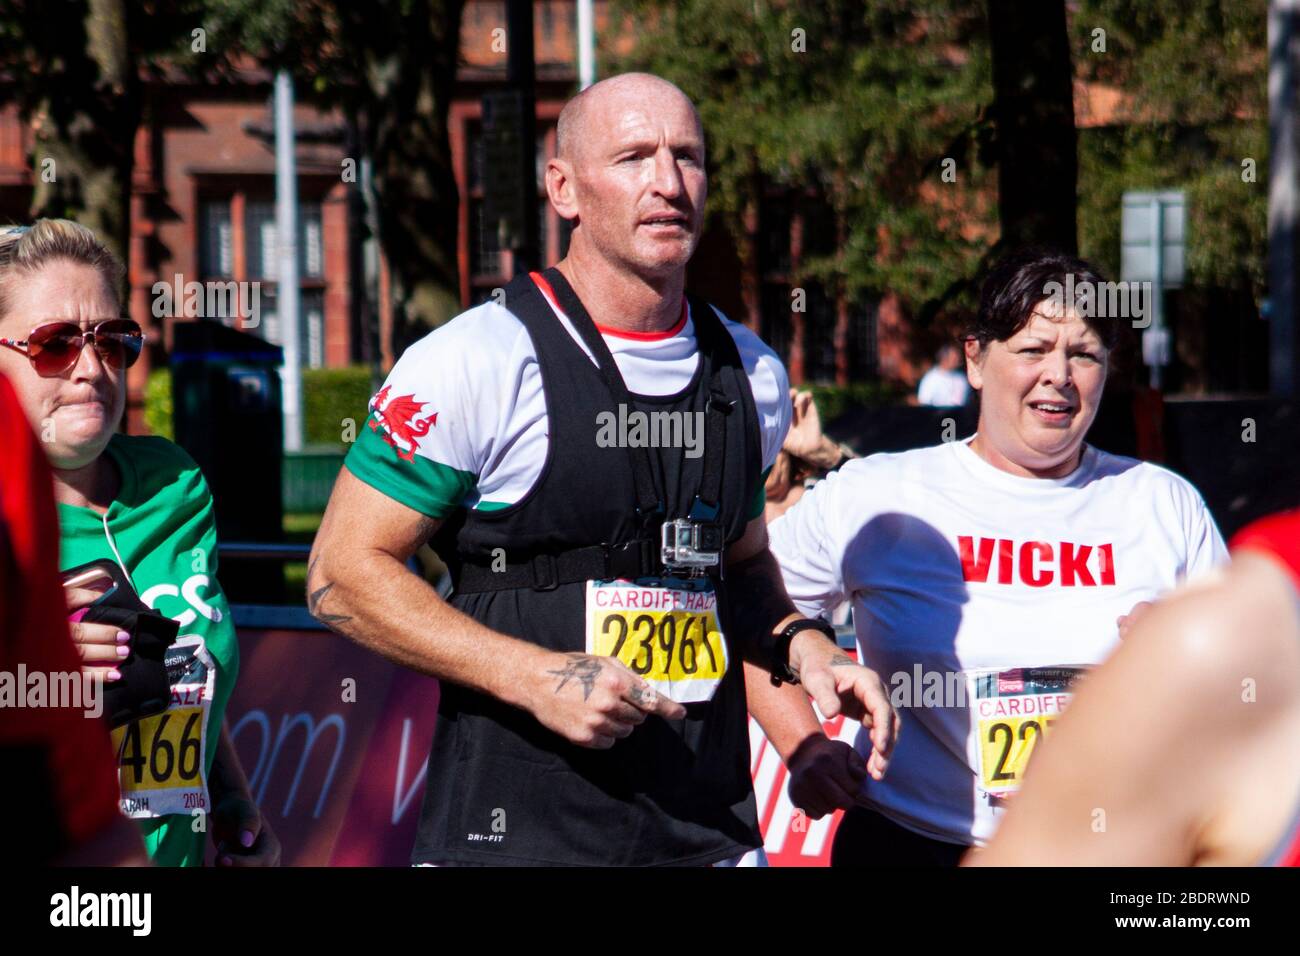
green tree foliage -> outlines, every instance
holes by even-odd
[[[1128,189],[1185,188],[1189,207],[1187,265],[1190,285],[1246,290],[1258,300],[1264,293],[1266,274],[1268,137],[1266,0],[1192,0],[1155,4],[1139,0],[1081,0],[1071,20],[1072,44],[1077,76],[1120,92],[1120,115],[1107,126],[1083,130],[1080,137],[1080,243],[1082,252],[1116,275],[1119,268],[1120,206],[1123,192]],[[1243,181],[1243,160],[1254,160],[1254,182]],[[1105,52],[1096,50],[1100,36],[1093,31],[1104,30]]]
[[[839,224],[827,254],[804,260],[801,277],[838,285],[850,296],[894,291],[913,304],[938,301],[974,271],[996,225],[996,209],[985,198],[991,178],[979,147],[987,122],[982,112],[991,99],[989,58],[983,4],[969,0],[833,0],[816,4],[745,0],[622,0],[614,10],[635,22],[636,46],[625,57],[603,56],[616,69],[644,69],[672,79],[698,104],[708,137],[711,216],[720,217],[743,246],[745,209],[757,202],[764,181],[827,199]]]
[[[455,82],[462,0],[376,0],[360,4],[345,0],[208,0],[219,31],[231,37],[233,51],[250,53],[270,68],[286,67],[324,104],[340,106],[358,128],[360,153],[371,158],[378,236],[393,274],[397,350],[460,311],[457,247],[458,193],[454,177],[447,119]]]
[[[30,215],[75,218],[91,228],[125,262],[127,258],[130,192],[136,133],[147,106],[142,95],[142,81],[159,74],[169,65],[185,69],[196,64],[190,31],[202,24],[202,0],[5,0],[0,6],[0,103],[13,102],[35,131],[34,186]]]
[[[456,259],[457,193],[446,124],[454,86],[462,0],[381,0],[358,5],[344,0],[0,0],[0,102],[15,101],[37,130],[36,177],[32,215],[73,216],[92,228],[125,260],[135,133],[149,106],[142,87],[152,78],[187,76],[203,81],[220,80],[251,56],[269,68],[288,67],[299,80],[299,89],[326,106],[340,106],[357,125],[360,152],[372,159],[378,235],[393,274],[398,348],[460,310]],[[42,159],[53,158],[54,179],[42,179]]]
[[[994,92],[986,3],[960,0],[799,3],[774,0],[619,0],[614,9],[634,23],[635,47],[626,55],[601,54],[609,69],[647,69],[676,81],[697,103],[708,132],[712,215],[722,219],[743,249],[745,213],[766,180],[798,190],[814,189],[830,200],[843,230],[830,254],[804,262],[804,278],[839,279],[850,293],[894,291],[923,320],[939,306],[970,307],[976,281],[998,234]],[[1186,188],[1190,207],[1188,267],[1193,284],[1264,292],[1267,180],[1266,0],[1078,0],[1068,4],[1069,51],[1076,79],[1120,93],[1124,110],[1099,128],[1088,115],[1078,115],[1078,227],[1080,252],[1118,274],[1120,199],[1126,188]],[[941,162],[955,159],[956,184],[943,183]],[[807,52],[794,52],[792,30],[803,29]],[[1255,183],[1242,182],[1245,159],[1254,159]],[[1105,30],[1105,52],[1095,52],[1097,28]]]

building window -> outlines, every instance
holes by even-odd
[[[511,251],[502,247],[495,227],[485,221],[485,177],[482,126],[478,120],[467,120],[464,125],[464,178],[461,198],[466,210],[466,230],[461,239],[468,275],[468,307],[488,300],[493,290],[504,284],[513,273],[514,263]],[[543,264],[552,265],[567,254],[572,225],[560,218],[550,204],[545,187],[545,168],[555,149],[555,126],[539,120],[534,161],[539,219],[539,252]]]
[[[323,274],[323,238],[320,208],[318,203],[301,211],[310,213],[303,216],[300,222],[301,228],[300,247],[301,251],[301,275],[311,278],[321,278]]]
[[[792,266],[791,243],[792,222],[790,204],[785,196],[765,198],[760,210],[761,236],[761,270],[766,277],[783,278],[788,276]]]
[[[761,313],[761,337],[765,343],[775,351],[785,365],[789,365],[792,323],[790,288],[780,284],[765,283],[762,290]]]
[[[470,238],[469,245],[471,278],[497,278],[502,273],[502,258],[497,230],[489,227],[485,220],[485,201],[481,198],[470,200]]]
[[[484,158],[484,145],[481,122],[466,123],[465,139],[466,147],[466,166],[467,188],[472,192],[476,193],[482,190]]]
[[[283,344],[278,308],[275,203],[264,199],[251,199],[235,204],[230,195],[201,201],[199,205],[200,268],[202,281],[219,279],[258,282],[259,327],[248,331],[274,344]],[[303,366],[316,368],[325,365],[324,266],[322,211],[319,202],[302,202],[299,207],[298,253],[300,289],[299,314],[299,340]],[[238,233],[243,237],[244,275],[237,275],[234,266],[234,238]],[[217,316],[224,322],[238,329],[237,316]],[[235,222],[235,210],[242,207],[242,222]]]
[[[807,296],[804,329],[804,377],[807,382],[835,382],[835,356],[834,337],[836,318],[835,302],[826,295],[824,287],[819,283],[808,283],[806,287]]]
[[[233,256],[233,240],[230,204],[228,200],[203,202],[201,206],[200,255],[200,270],[205,278],[226,278],[234,275]]]
[[[324,290],[320,288],[302,289],[299,306],[300,316],[299,342],[303,351],[304,363],[313,368],[320,368],[325,364],[324,345]]]
[[[249,201],[245,213],[245,247],[250,278],[274,280],[277,272],[276,225],[275,202]],[[299,207],[298,236],[298,264],[300,278],[320,278],[323,274],[322,264],[323,260],[321,217],[320,203],[301,203]]]
[[[301,363],[304,367],[317,368],[325,365],[324,343],[324,290],[319,288],[308,288],[301,291],[299,305],[299,344]],[[282,328],[279,312],[277,290],[272,286],[263,285],[260,292],[261,314],[261,327],[254,331],[267,341],[279,345],[283,345]]]
[[[800,209],[803,219],[802,242],[801,254],[803,259],[833,255],[837,244],[836,220],[832,209],[823,199],[808,197],[801,201]]]
[[[551,2],[543,2],[541,5],[541,31],[543,43],[546,48],[543,52],[549,52],[549,45],[554,40],[555,24],[555,11]]]
[[[879,373],[876,328],[877,302],[864,297],[851,304],[849,331],[849,378],[853,381],[877,378]]]

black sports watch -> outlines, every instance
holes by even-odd
[[[772,685],[779,687],[782,683],[799,684],[799,678],[789,666],[789,648],[794,636],[802,630],[818,630],[835,644],[836,634],[833,626],[824,620],[804,618],[790,622],[775,638],[771,674]]]

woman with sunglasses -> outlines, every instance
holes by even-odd
[[[166,655],[173,702],[167,710],[114,731],[124,814],[136,819],[153,862],[163,865],[202,865],[208,831],[217,846],[217,865],[276,865],[279,843],[261,818],[224,724],[224,712],[238,669],[238,644],[226,600],[216,579],[216,537],[212,499],[200,470],[183,450],[162,438],[117,434],[125,403],[127,371],[139,357],[146,337],[137,323],[121,316],[118,291],[124,269],[87,228],[65,220],[39,220],[32,226],[0,230],[0,372],[8,376],[53,468],[60,527],[60,562],[64,570],[102,559],[117,564],[143,602],[180,623],[179,636]],[[92,590],[70,587],[65,591],[73,622],[71,632],[85,669],[110,682],[121,678],[116,666],[131,654],[128,634],[110,625],[79,622],[77,613],[101,597]]]

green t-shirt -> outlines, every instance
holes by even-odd
[[[138,721],[114,733],[125,814],[135,817],[154,863],[165,866],[202,865],[207,839],[207,813],[211,808],[206,788],[220,736],[226,705],[238,671],[238,644],[228,605],[217,581],[217,542],[212,498],[198,465],[178,446],[162,438],[116,435],[106,448],[121,475],[120,491],[104,516],[91,509],[59,504],[62,570],[103,558],[121,565],[144,603],[181,623],[177,642],[166,656],[173,701],[165,713]]]

